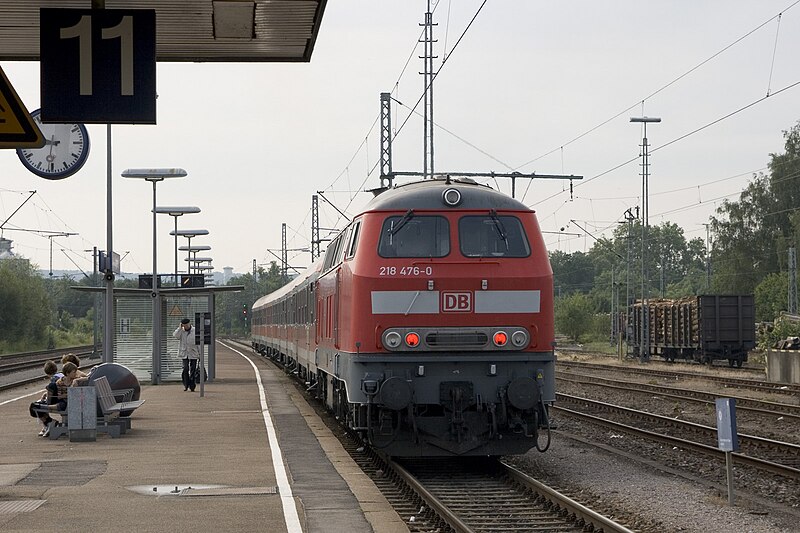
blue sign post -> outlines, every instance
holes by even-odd
[[[718,443],[719,449],[725,452],[726,460],[727,483],[728,489],[728,501],[730,506],[734,506],[733,471],[733,461],[732,452],[740,450],[739,449],[736,421],[735,399],[729,398],[719,398],[715,400],[716,408],[718,435]]]

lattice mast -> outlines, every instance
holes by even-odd
[[[312,263],[321,256],[320,247],[320,241],[319,212],[318,195],[312,195],[311,226],[312,233],[311,238],[311,261]],[[382,182],[383,184],[383,177]]]
[[[380,104],[381,108],[380,121],[381,125],[380,134],[380,178],[381,188],[391,188],[393,184],[392,164],[391,111],[391,94],[383,91],[380,95]]]
[[[288,278],[288,262],[287,239],[287,227],[286,223],[282,223],[282,233],[281,240],[282,238],[281,253],[281,272],[284,283]]]
[[[422,72],[425,90],[424,95],[424,158],[423,173],[424,179],[434,176],[434,123],[433,114],[434,92],[433,88],[435,75],[432,62],[438,57],[434,55],[433,47],[436,41],[433,37],[433,28],[437,25],[432,22],[431,1],[428,0],[424,23],[419,25],[424,27],[424,51],[424,56],[419,57],[424,60],[424,72]]]

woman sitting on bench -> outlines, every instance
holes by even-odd
[[[68,387],[84,384],[90,380],[88,375],[79,376],[79,369],[73,362],[68,362],[63,365],[62,370],[63,376],[47,386],[47,392],[46,407],[48,411],[56,411],[65,412],[67,408],[67,391]],[[49,434],[50,423],[52,419],[48,413],[35,413],[34,408],[38,403],[31,404],[31,414],[39,417],[45,425],[44,429],[38,434],[46,438]]]
[[[56,363],[52,361],[47,361],[44,366],[44,372],[46,376],[50,378],[45,391],[39,400],[31,404],[30,409],[30,413],[32,417],[38,417],[42,424],[42,428],[38,436],[44,436],[48,429],[49,424],[52,420],[48,412],[41,412],[41,409],[50,405],[56,403],[56,388],[55,384],[57,380],[63,377],[63,373],[59,372]]]

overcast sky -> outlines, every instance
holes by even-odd
[[[584,175],[571,196],[567,182],[544,180],[517,183],[517,197],[537,211],[549,248],[572,252],[591,248],[593,236],[609,235],[626,210],[641,205],[640,125],[628,123],[631,116],[660,116],[664,122],[647,127],[651,149],[650,224],[672,221],[683,227],[687,238],[706,237],[704,225],[724,198],[735,200],[754,173],[765,170],[770,154],[783,152],[783,134],[800,120],[800,83],[800,8],[794,0],[618,1],[613,2],[488,0],[465,34],[465,29],[483,2],[474,0],[441,0],[435,10],[437,67],[448,57],[435,83],[435,170]],[[280,255],[282,222],[289,226],[289,249],[309,248],[311,195],[319,190],[349,216],[356,215],[372,195],[361,191],[377,186],[379,92],[390,91],[404,105],[392,105],[394,128],[403,123],[423,90],[421,47],[415,48],[424,16],[425,0],[330,0],[310,64],[159,64],[157,70],[157,126],[113,126],[113,241],[127,273],[152,271],[152,188],[145,182],[120,178],[126,168],[183,167],[189,176],[158,185],[158,205],[197,205],[203,212],[179,218],[179,229],[207,229],[211,234],[191,242],[210,245],[216,271],[228,266],[241,273]],[[37,193],[6,225],[5,237],[13,240],[13,251],[47,269],[50,259],[48,238],[13,228],[74,232],[80,235],[53,239],[53,269],[92,269],[90,248],[106,244],[106,126],[88,125],[92,145],[89,160],[78,174],[58,182],[38,178],[23,168],[14,150],[0,150],[0,223],[35,189]],[[393,147],[394,170],[422,171],[422,119],[414,114],[398,134]],[[28,109],[39,108],[39,63],[1,64]],[[160,215],[158,227],[158,265],[162,274],[174,271],[174,240],[169,235],[174,219]],[[344,225],[337,212],[320,199],[321,226],[328,228]],[[308,266],[309,253],[289,252],[292,266]],[[510,194],[509,180],[488,181]]]

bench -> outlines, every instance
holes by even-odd
[[[112,390],[105,375],[94,379],[97,401],[103,414],[97,418],[97,432],[107,432],[112,438],[116,438],[131,428],[130,418],[121,416],[122,412],[132,411],[143,404],[145,400],[131,401],[134,389]],[[50,423],[49,439],[55,440],[61,436],[69,433],[68,412],[52,409],[53,405],[43,405],[33,406],[32,411],[39,413],[46,413],[51,416],[57,415],[61,417],[60,424],[54,420]],[[118,396],[123,401],[117,401]]]
[[[68,420],[68,412],[55,409],[56,404],[39,404],[31,407],[32,410],[37,413],[48,414],[51,418],[49,436],[49,438],[54,440],[68,432],[67,424]],[[57,415],[61,417],[61,422],[58,422],[51,417]]]
[[[118,402],[115,393],[111,388],[105,375],[93,379],[97,394],[97,401],[103,414],[102,421],[98,420],[104,426],[114,425],[120,429],[123,433],[130,428],[130,418],[120,416],[124,412],[132,412],[143,404],[145,400],[124,401]]]

